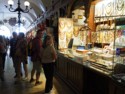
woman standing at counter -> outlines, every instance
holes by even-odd
[[[53,37],[50,35],[46,35],[43,42],[43,49],[42,64],[43,68],[46,79],[45,92],[45,94],[47,94],[51,91],[53,86],[53,82],[54,68],[54,63],[57,58],[56,50],[55,50],[53,41]]]

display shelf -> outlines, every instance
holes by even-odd
[[[99,16],[94,18],[110,18],[108,17],[116,18],[121,17],[125,17],[125,15],[115,15],[111,16]]]
[[[105,29],[101,30],[96,31],[99,32],[97,31],[101,32],[112,31],[117,30],[115,29]]]

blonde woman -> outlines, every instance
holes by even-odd
[[[57,58],[56,50],[55,50],[53,41],[53,37],[50,35],[46,35],[43,41],[43,49],[42,60],[42,64],[44,72],[46,79],[45,90],[45,94],[51,93],[50,92],[52,89],[53,85],[53,81],[54,69],[54,65],[55,61]]]

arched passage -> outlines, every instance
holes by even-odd
[[[2,25],[0,27],[0,35],[2,35],[6,37],[10,37],[11,35],[10,31],[6,26]]]

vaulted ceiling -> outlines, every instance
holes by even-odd
[[[75,2],[77,5],[77,1],[81,1],[83,3],[80,3],[86,7],[86,11],[90,12],[89,11],[90,3],[92,1],[101,1],[99,0],[13,0],[14,2],[13,9],[16,9],[18,6],[18,1],[20,1],[21,5],[20,4],[21,9],[25,9],[24,3],[25,1],[29,1],[31,9],[30,10],[28,13],[22,13],[21,11],[21,20],[23,24],[23,26],[27,29],[29,29],[29,26],[33,26],[31,25],[39,20],[38,18],[42,17],[42,14],[45,13],[43,12],[48,13],[47,10],[50,11],[48,10],[52,8],[52,3],[58,1],[63,5],[64,2],[72,2],[71,7],[70,5],[68,9],[67,7],[67,15],[70,14],[71,14],[71,12],[73,4],[75,5]],[[10,12],[8,8],[9,8],[8,1],[9,0],[0,0],[0,25],[4,25],[8,27],[11,32],[15,30],[15,28],[19,27],[18,26],[14,24],[16,23],[17,25],[18,17],[18,12]],[[88,13],[86,12],[85,12],[86,14],[86,18]],[[47,16],[46,14],[45,16]],[[55,8],[56,10],[56,7]],[[40,20],[41,22],[41,19]]]
[[[51,6],[52,2],[52,0],[28,0],[26,1],[29,1],[30,5],[31,8],[32,6],[32,9],[28,12],[30,13],[22,13],[21,11],[21,19],[24,24],[23,24],[25,28],[28,28],[31,24],[33,22],[39,17],[41,16],[43,12],[45,12],[48,7]],[[10,30],[13,30],[14,28],[14,23],[16,19],[16,23],[18,19],[18,15],[17,12],[10,12],[6,6],[8,6],[9,8],[8,1],[9,0],[0,0],[0,25],[3,24],[7,26]],[[23,9],[25,9],[24,3],[26,0],[20,0],[22,10]],[[18,5],[17,6],[18,0],[13,0],[14,2],[13,8],[16,9]]]

